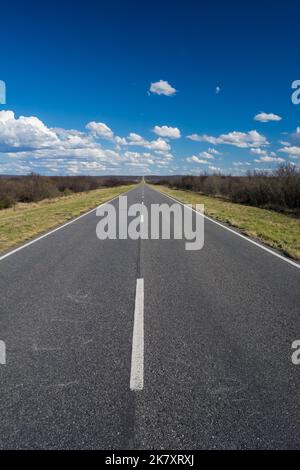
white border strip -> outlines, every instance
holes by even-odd
[[[0,257],[0,261],[1,261],[10,256],[22,250],[27,247],[48,236],[75,222],[98,209],[98,207],[101,207],[115,200],[121,196],[122,195],[126,194],[135,189],[136,188],[133,188],[109,200],[104,202],[98,206],[73,219],[54,229],[53,229],[46,233],[32,240],[5,254],[1,256]]]
[[[130,389],[133,391],[140,391],[143,389],[144,379],[144,279],[139,278],[141,279],[137,279],[136,288],[133,334],[132,345],[131,369],[130,380]]]
[[[214,223],[215,224],[231,232],[237,236],[238,236],[269,253],[299,269],[300,268],[300,264],[289,259],[289,258],[285,257],[274,251],[255,241],[250,238],[243,235],[232,229],[213,219],[199,212],[192,208],[189,208],[193,211]],[[179,203],[184,206],[188,207],[190,206],[187,206],[179,200],[173,197],[168,195],[165,193],[150,187],[153,191],[155,191],[164,196]]]

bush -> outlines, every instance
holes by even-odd
[[[132,184],[133,180],[127,177],[79,176],[58,176],[48,177],[32,173],[26,176],[0,177],[0,209],[12,207],[17,202],[37,202],[43,199],[69,195],[73,193],[94,190],[103,187],[111,187],[124,184]]]
[[[246,204],[280,211],[291,212],[300,216],[300,171],[293,165],[285,164],[278,167],[273,174],[267,174],[263,172],[256,172],[250,173],[246,176],[226,176],[218,174],[212,175],[164,177],[147,178],[148,181],[169,186],[171,188],[189,190],[201,193],[205,195],[221,197],[237,203]]]

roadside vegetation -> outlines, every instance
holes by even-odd
[[[147,177],[147,181],[151,183],[164,185],[172,189],[178,189],[187,190],[199,193],[203,195],[221,198],[226,201],[258,207],[271,210],[293,214],[300,216],[300,170],[293,165],[286,164],[278,167],[272,174],[261,172],[250,172],[245,176],[228,176],[217,174],[213,175],[187,176],[155,177]]]
[[[134,178],[126,177],[85,176],[43,176],[33,173],[26,176],[0,176],[0,210],[12,207],[19,202],[25,203],[32,202],[37,202],[46,199],[68,196],[74,193],[84,192],[107,187],[109,188],[129,184],[136,182]]]
[[[159,185],[157,189],[187,204],[204,204],[206,215],[236,228],[242,233],[280,251],[291,258],[300,261],[300,224],[299,197],[300,187],[299,172],[290,174],[279,173],[280,176],[252,175],[247,176],[244,181],[241,176],[237,182],[230,176],[223,177],[218,175],[201,177],[180,177],[156,179],[154,184]],[[233,188],[231,194],[241,194],[237,199],[243,198],[243,204],[234,202],[229,197],[220,196],[220,189],[217,193],[216,188],[220,188],[222,178],[225,186]],[[245,192],[251,192],[250,188],[258,195],[265,190],[265,199],[257,197],[257,207],[254,207],[254,196],[250,199],[243,196],[243,186]],[[203,184],[206,192],[211,192],[208,188],[213,187],[213,196],[204,194],[204,191],[194,190],[200,186],[203,190]],[[272,188],[277,190],[278,197],[272,199]],[[179,189],[181,184],[185,185],[184,189]]]
[[[24,242],[65,222],[95,207],[100,204],[117,196],[122,193],[127,191],[134,187],[134,185],[125,184],[111,187],[70,194],[65,196],[53,197],[36,202],[21,202],[15,203],[13,207],[0,210],[0,253],[14,246]]]
[[[300,261],[300,218],[271,210],[264,209],[231,202],[217,197],[206,196],[193,191],[174,189],[164,186],[159,186],[156,188],[160,190],[184,203],[191,204],[204,204],[206,215],[238,229],[242,233],[252,238],[262,242],[296,260]]]

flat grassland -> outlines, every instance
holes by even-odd
[[[240,232],[267,245],[280,251],[286,255],[296,260],[300,261],[300,218],[269,210],[230,202],[220,198],[205,196],[195,192],[182,190],[170,189],[163,186],[151,186],[155,189],[157,189],[187,204],[204,204],[205,214],[212,218],[238,228]]]
[[[131,189],[136,185],[123,185],[118,187],[98,189],[82,193],[77,193],[67,196],[50,199],[46,199],[36,203],[19,203],[13,208],[0,210],[0,252],[22,243],[36,236],[56,227],[73,218],[123,193]]]

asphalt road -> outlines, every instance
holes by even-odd
[[[5,341],[7,364],[0,366],[0,449],[13,449],[262,449],[300,448],[300,366],[292,365],[291,343],[300,338],[299,293],[299,269],[210,221],[205,219],[205,244],[201,251],[185,251],[185,240],[98,240],[95,229],[99,219],[93,212],[0,261],[0,340]],[[143,380],[142,390],[131,390],[131,384],[137,279],[144,279],[143,306],[144,338],[137,323],[137,348],[142,357],[143,369],[137,369]],[[149,208],[152,203],[174,204],[172,200],[142,184],[128,193],[128,204],[142,201]]]

